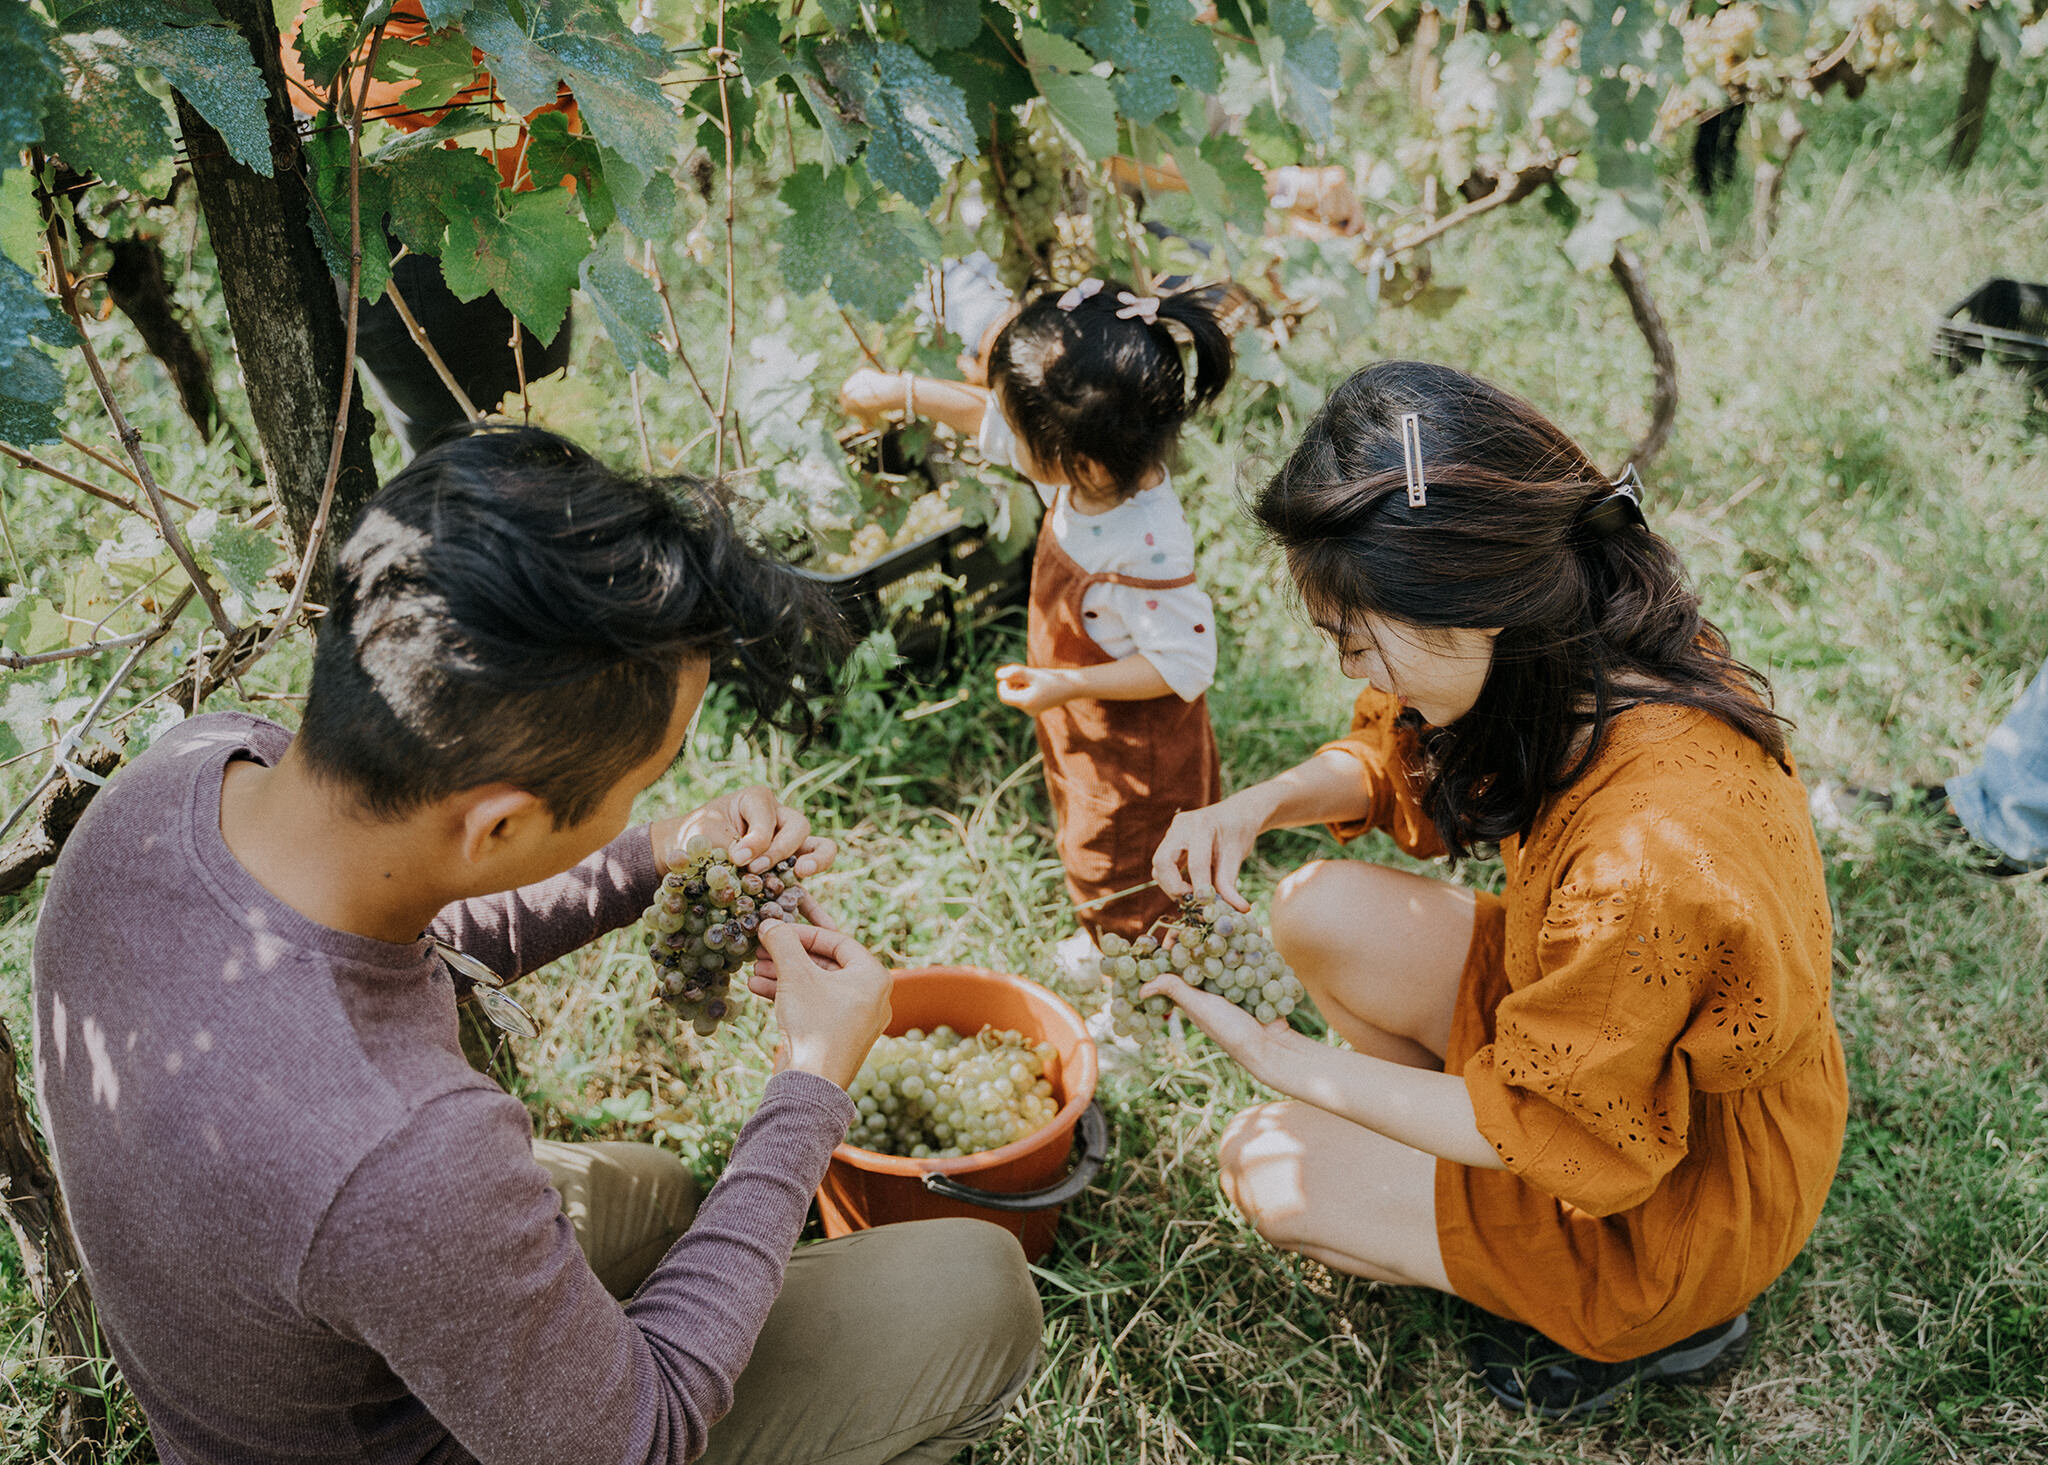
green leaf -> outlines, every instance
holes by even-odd
[[[1625,65],[1644,66],[1656,60],[1668,40],[1675,46],[1682,45],[1682,35],[1666,16],[1662,4],[1634,3],[1606,7],[1593,3],[1581,21],[1580,74],[1597,77]]]
[[[992,118],[1029,101],[1036,93],[1030,70],[1017,60],[1013,27],[1008,45],[993,24],[983,26],[967,47],[939,52],[930,58],[935,69],[959,87],[965,100],[967,112],[980,142],[985,145],[990,139]]]
[[[445,143],[487,134],[501,124],[491,107],[484,105],[467,105],[455,109],[434,125],[395,138],[369,155],[368,161],[379,166],[419,153],[442,150]]]
[[[815,46],[806,46],[802,54],[803,69],[795,74],[799,93],[808,105],[823,137],[829,158],[837,166],[851,161],[866,143],[871,131],[862,118],[846,110],[828,82],[818,61]]]
[[[791,213],[778,229],[782,274],[794,290],[807,294],[829,284],[832,299],[875,320],[893,319],[938,253],[937,236],[923,216],[904,210],[885,210],[878,192],[864,192],[857,205],[847,204],[847,185],[861,180],[856,169],[835,169],[829,174],[815,164],[805,164],[784,181],[778,196]]]
[[[776,5],[758,1],[730,8],[726,13],[727,46],[738,52],[742,74],[749,87],[757,91],[779,76],[794,74],[790,58],[783,48],[781,18]]]
[[[201,550],[228,586],[252,608],[260,597],[276,594],[276,587],[268,583],[265,576],[283,556],[278,544],[268,536],[221,514],[204,525],[205,533],[200,532],[202,516],[211,510],[193,516],[187,527],[188,538]]]
[[[529,174],[537,183],[550,184],[573,178],[583,212],[593,234],[602,237],[617,215],[604,175],[600,149],[589,136],[570,134],[568,116],[559,112],[544,112],[529,122],[526,161]]]
[[[819,61],[834,89],[872,129],[865,154],[868,176],[924,208],[935,202],[945,175],[955,163],[975,154],[977,145],[962,91],[906,45],[857,37],[820,48]]]
[[[314,204],[309,222],[330,271],[338,282],[345,282],[349,276],[351,232],[348,135],[328,111],[320,113],[303,145]],[[359,296],[367,301],[382,297],[390,273],[390,245],[381,223],[390,209],[391,182],[380,169],[361,168],[358,186],[361,256]]]
[[[561,68],[555,57],[535,43],[502,0],[477,0],[464,20],[464,33],[474,47],[485,54],[487,68],[511,110],[525,115],[557,102]]]
[[[1194,10],[1185,0],[1149,0],[1145,24],[1139,25],[1132,0],[1079,0],[1076,12],[1081,24],[1076,37],[1098,56],[1112,60],[1119,70],[1113,84],[1124,115],[1137,125],[1148,125],[1180,104],[1175,78],[1201,91],[1213,94],[1222,82],[1221,64],[1210,29],[1193,21]]]
[[[643,237],[658,237],[673,226],[677,200],[674,179],[666,172],[644,173],[608,149],[600,147],[599,152],[610,202],[617,214],[633,232]]]
[[[1043,97],[1056,122],[1078,149],[1094,159],[1105,159],[1119,150],[1116,108],[1107,80],[1093,73],[1094,59],[1077,44],[1053,33],[1025,25],[1020,31],[1020,42],[1039,94]]]
[[[659,296],[647,277],[624,258],[617,241],[609,241],[584,259],[580,269],[580,283],[627,371],[643,364],[665,378],[669,368],[668,352],[660,340],[665,318]]]
[[[379,46],[372,68],[375,79],[386,82],[411,82],[400,94],[407,109],[427,114],[440,109],[480,78],[470,42],[456,31],[416,37],[389,37]]]
[[[1263,230],[1267,203],[1263,177],[1246,156],[1242,142],[1226,135],[1204,137],[1198,146],[1176,145],[1173,154],[1198,208],[1211,218],[1254,235]]]
[[[34,267],[44,238],[39,205],[34,195],[35,176],[25,168],[0,173],[0,256],[27,269]]]
[[[1327,142],[1332,134],[1330,107],[1341,78],[1341,59],[1334,36],[1320,26],[1306,0],[1274,0],[1270,8],[1271,33],[1259,39],[1260,56],[1278,77],[1285,115],[1318,142]]]
[[[0,645],[18,654],[34,655],[62,648],[69,643],[70,626],[56,606],[38,595],[0,596]]]
[[[1563,243],[1564,252],[1575,268],[1588,273],[1608,267],[1618,244],[1641,231],[1652,221],[1643,217],[1640,204],[1623,193],[1603,190],[1597,194],[1588,208],[1582,202],[1578,222]]]
[[[443,272],[456,298],[467,301],[494,291],[517,318],[545,344],[553,341],[566,316],[571,292],[578,280],[578,267],[593,245],[570,191],[556,186],[515,194],[500,192],[498,212],[452,216],[442,257]]]
[[[980,0],[897,0],[898,16],[912,45],[929,57],[940,51],[958,49],[971,43],[982,28]]]
[[[858,0],[819,0],[819,8],[836,31],[843,35],[852,32],[861,18]]]
[[[0,0],[0,76],[6,79],[0,87],[0,171],[18,165],[20,152],[43,138],[42,119],[49,101],[60,92],[64,78],[50,46],[50,35],[34,12],[20,0]]]
[[[499,180],[495,164],[481,154],[464,149],[435,149],[403,156],[384,167],[389,181],[390,229],[413,253],[440,256],[449,219],[460,214],[472,216],[494,212]]]
[[[20,674],[9,678],[0,692],[0,756],[13,757],[48,743],[55,732],[56,705],[62,698],[66,681],[67,665],[59,664],[52,673],[42,679]]]
[[[79,172],[96,174],[138,194],[155,197],[168,191],[173,174],[169,121],[163,102],[141,85],[126,62],[126,46],[116,41],[110,46],[90,34],[58,43],[69,64],[64,87],[53,95],[45,125],[44,146]]]
[[[664,64],[657,49],[653,51],[620,21],[615,9],[599,0],[542,0],[532,11],[531,28],[520,25],[503,0],[477,0],[465,24],[465,35],[487,55],[489,68],[513,109],[526,114],[556,103],[560,84],[568,84],[586,125],[599,142],[647,173],[671,162],[679,113],[655,79]]]
[[[308,81],[318,88],[329,88],[363,37],[364,6],[361,0],[320,0],[304,14],[293,45]]]
[[[21,446],[33,446],[61,441],[61,429],[54,404],[48,402],[21,400],[10,394],[10,373],[0,370],[0,439]]]
[[[248,43],[238,31],[223,25],[138,25],[125,30],[133,64],[152,66],[220,133],[233,157],[263,177],[273,176],[266,111],[267,92]]]
[[[63,405],[64,381],[52,360],[35,345],[36,338],[56,344],[70,344],[77,339],[71,327],[26,271],[9,259],[0,259],[0,438],[22,445],[57,441],[59,434],[55,413]]]
[[[432,28],[438,30],[448,27],[463,19],[472,10],[472,0],[422,0],[422,9],[428,24]]]

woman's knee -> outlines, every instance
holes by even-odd
[[[1262,1238],[1285,1250],[1297,1236],[1296,1222],[1304,1199],[1299,1181],[1300,1142],[1290,1131],[1290,1118],[1299,1105],[1285,1101],[1264,1104],[1241,1112],[1227,1125],[1219,1145],[1219,1184],[1225,1196]]]

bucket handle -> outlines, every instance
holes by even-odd
[[[992,1192],[975,1187],[936,1172],[924,1172],[921,1180],[926,1190],[943,1198],[1004,1212],[1033,1212],[1063,1205],[1081,1195],[1099,1171],[1108,1154],[1108,1134],[1106,1120],[1098,1101],[1090,1103],[1077,1122],[1081,1153],[1067,1176],[1041,1190],[1019,1193]]]

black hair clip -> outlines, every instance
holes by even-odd
[[[1610,492],[1587,508],[1579,517],[1577,528],[1581,536],[1590,541],[1603,541],[1631,526],[1648,528],[1641,504],[1643,485],[1634,464],[1630,462],[1610,485]]]

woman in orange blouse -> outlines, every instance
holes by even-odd
[[[1786,1268],[1812,1230],[1839,1159],[1847,1102],[1844,1058],[1829,1009],[1831,919],[1806,801],[1763,684],[1704,619],[1673,549],[1644,525],[1631,474],[1611,484],[1572,441],[1520,399],[1445,367],[1389,362],[1358,373],[1335,392],[1254,509],[1348,676],[1366,681],[1349,735],[1290,770],[1174,822],[1154,867],[1168,893],[1212,890],[1242,909],[1235,874],[1260,832],[1327,821],[1342,838],[1380,828],[1416,857],[1498,850],[1507,879],[1500,897],[1362,861],[1317,862],[1287,877],[1275,895],[1272,933],[1345,1048],[1270,1026],[1172,976],[1153,984],[1262,1081],[1292,1098],[1240,1114],[1222,1140],[1222,1188],[1267,1239],[1343,1272],[1456,1293],[1494,1317],[1473,1347],[1481,1378],[1504,1402],[1550,1414],[1592,1412],[1638,1378],[1693,1376],[1740,1348],[1750,1302]]]

